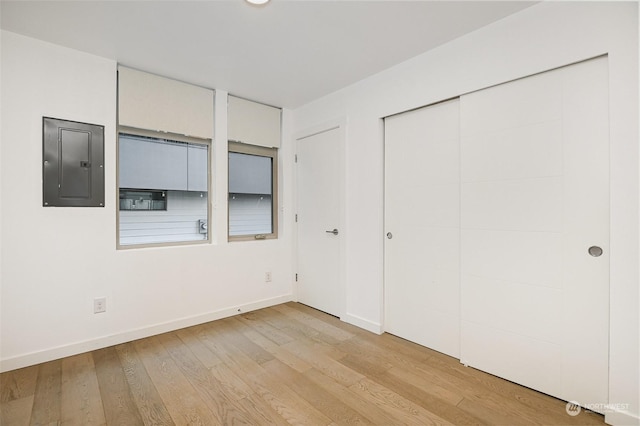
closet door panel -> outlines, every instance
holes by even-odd
[[[459,357],[459,239],[460,198],[459,187],[459,104],[456,100],[385,118],[385,226],[389,236],[385,240],[385,330],[394,334],[455,357]]]
[[[545,176],[550,177],[562,175],[562,122],[558,119],[552,119],[548,121],[532,123],[523,126],[476,134],[468,135],[461,140],[461,178],[463,182],[476,181],[491,181],[499,179],[519,179]],[[513,143],[516,138],[519,143]]]
[[[551,395],[557,395],[562,393],[562,366],[558,361],[562,356],[562,346],[549,342],[537,340],[520,334],[469,321],[464,321],[461,330],[461,362],[468,365]],[[468,349],[473,347],[473,362],[465,361]]]
[[[563,221],[562,214],[562,198],[563,186],[561,177],[541,177],[537,178],[514,179],[510,178],[488,181],[463,182],[461,189],[461,225],[463,229],[473,229],[536,232],[559,232],[562,228]]]
[[[463,96],[461,102],[461,362],[563,399],[581,402],[607,401],[608,351],[609,190],[607,59],[600,58],[522,79]],[[603,248],[599,258],[589,254],[591,245]]]
[[[562,289],[562,262],[564,245],[560,233],[554,232],[521,232],[486,230],[467,230],[463,233],[464,244],[461,248],[461,255],[464,260],[465,273],[472,276],[485,277],[490,276],[498,280],[516,282],[529,285]]]

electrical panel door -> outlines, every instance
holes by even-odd
[[[44,117],[43,122],[43,206],[48,207],[56,206],[61,207],[104,207],[104,130],[103,126]]]

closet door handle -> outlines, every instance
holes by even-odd
[[[588,250],[589,255],[590,255],[593,257],[599,257],[603,254],[603,250],[601,247],[597,246],[590,246]]]
[[[329,231],[325,231],[326,233],[330,233],[334,235],[338,235],[339,233],[338,229],[334,229]]]

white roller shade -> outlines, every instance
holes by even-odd
[[[229,189],[229,193],[260,194],[272,194],[272,159],[268,157],[229,152],[229,180],[228,185]]]
[[[280,148],[281,132],[281,109],[235,97],[229,95],[228,100],[228,140],[259,146]]]
[[[119,66],[119,125],[155,131],[161,131],[209,139],[213,139],[213,90],[207,89],[147,73]]]

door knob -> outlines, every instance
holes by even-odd
[[[603,250],[601,247],[597,246],[591,246],[590,248],[589,246],[588,252],[591,256],[596,257],[598,257],[602,255],[603,254]]]
[[[338,229],[336,229],[334,228],[333,230],[329,231],[325,231],[326,233],[330,233],[334,235],[338,235],[339,233]]]
[[[392,239],[393,237],[392,233],[390,232],[389,231],[386,235],[388,239]]]

